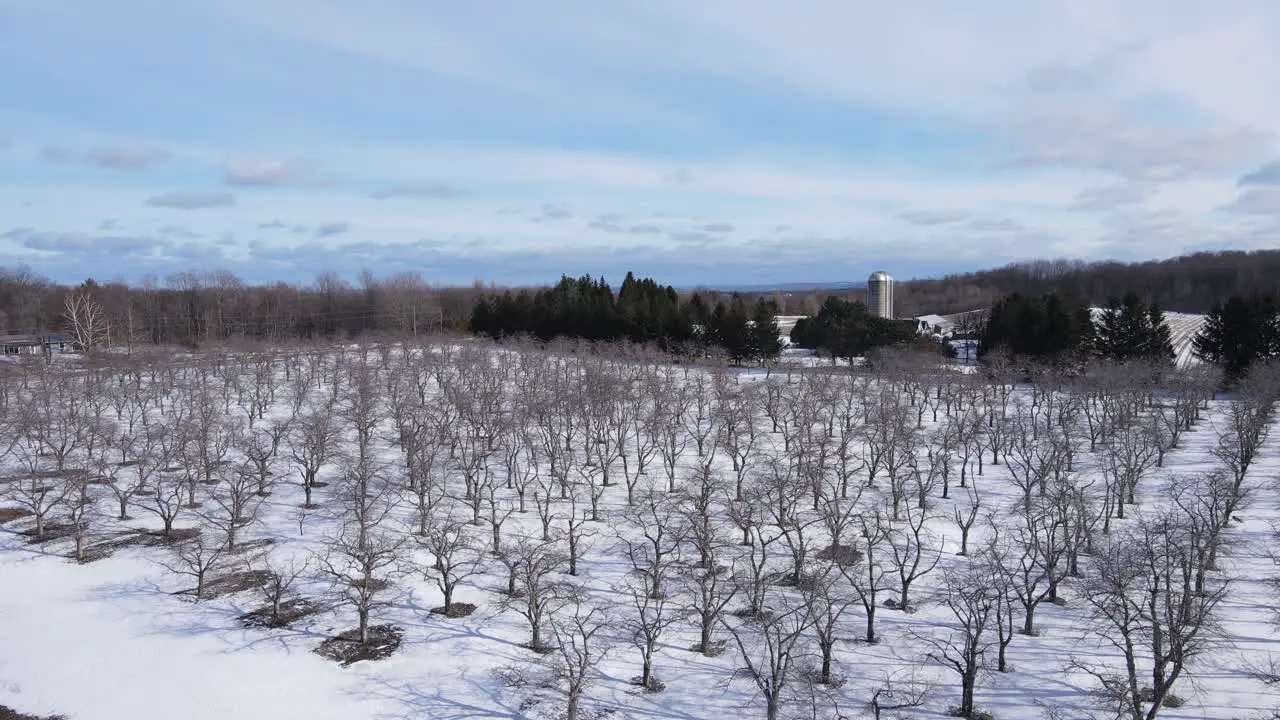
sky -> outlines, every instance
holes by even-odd
[[[1141,260],[1207,250],[1274,248],[1280,234],[1280,82],[1280,4],[1270,0],[969,0],[795,0],[180,0],[0,0],[0,266],[25,265],[58,281],[164,279],[180,271],[229,270],[249,282],[310,282],[323,272],[416,272],[439,284],[550,282],[563,273],[603,275],[615,281],[629,269],[678,286],[860,281],[879,268],[905,279],[1043,258]]]

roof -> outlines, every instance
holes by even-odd
[[[45,343],[69,343],[74,341],[71,337],[64,333],[50,333],[45,335],[25,334],[16,334],[0,335],[0,345],[39,345]]]
[[[934,314],[916,316],[915,321],[926,323],[930,326],[948,326],[952,324],[952,321],[942,316]]]
[[[29,334],[12,334],[8,335],[0,336],[0,344],[7,345],[26,345],[24,344],[34,345],[41,344],[41,340],[38,336]]]
[[[892,277],[886,272],[881,270],[872,273],[867,281],[872,282],[891,281]]]

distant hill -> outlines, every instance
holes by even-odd
[[[764,284],[729,286],[709,288],[721,292],[734,292],[752,294],[766,294],[775,292],[798,293],[813,291],[824,291],[839,292],[865,289],[866,285],[865,282],[804,282],[773,284]]]
[[[1095,305],[1105,305],[1109,297],[1131,290],[1168,311],[1201,314],[1232,295],[1280,294],[1280,249],[1248,252],[1230,251],[1199,253],[1165,260],[1128,263],[1110,261],[1093,263],[1065,260],[1047,260],[1009,265],[990,270],[946,275],[940,278],[904,281],[899,284],[896,299],[898,315],[913,316],[928,313],[944,314],[990,306],[996,298],[1015,292],[1035,294],[1051,291],[1075,295]]]

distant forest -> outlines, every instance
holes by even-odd
[[[66,329],[64,304],[75,291],[90,295],[101,308],[114,346],[135,343],[197,345],[245,339],[270,341],[469,330],[476,302],[506,294],[507,288],[491,286],[440,287],[411,272],[381,278],[364,271],[354,283],[328,272],[306,284],[248,284],[227,271],[183,272],[137,284],[87,281],[75,286],[55,283],[24,267],[0,268],[0,333],[42,333]],[[1234,296],[1280,296],[1280,250],[1202,253],[1167,260],[1133,263],[1051,260],[1017,264],[990,270],[899,283],[895,305],[900,318],[931,313],[944,314],[989,307],[1007,295],[1037,296],[1050,291],[1104,306],[1110,297],[1131,292],[1166,311],[1204,313]],[[759,297],[773,302],[781,315],[815,315],[829,296],[864,301],[864,290],[842,289],[832,291],[741,293],[744,304],[751,308]],[[731,293],[704,291],[698,293],[708,308],[734,302]],[[680,293],[676,301],[682,307],[695,293]]]
[[[902,280],[895,289],[895,311],[901,318],[930,314],[949,314],[990,307],[1001,298],[1015,293],[1030,297],[1048,292],[1084,299],[1096,307],[1104,306],[1110,298],[1131,291],[1169,312],[1206,313],[1213,306],[1233,296],[1280,295],[1280,249],[1248,252],[1231,251],[1199,253],[1165,260],[1130,263],[1110,261],[1089,263],[1062,259],[1016,263],[989,270],[949,274],[939,278]],[[784,315],[814,315],[828,296],[865,301],[865,288],[818,289],[775,293],[775,299]]]
[[[1094,306],[1105,306],[1109,299],[1131,291],[1168,312],[1203,313],[1232,296],[1280,295],[1280,249],[1249,252],[1206,252],[1165,260],[1134,263],[1106,262],[1091,263],[1063,260],[1049,260],[1015,264],[991,270],[949,275],[936,279],[914,280],[900,283],[896,300],[899,313],[910,316],[928,313],[944,314],[989,307],[1000,297],[1011,294],[1034,295],[1051,292],[1087,299]]]

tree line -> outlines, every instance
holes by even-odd
[[[253,285],[226,271],[175,273],[164,279],[149,278],[138,284],[89,280],[74,286],[55,283],[25,268],[0,268],[0,331],[11,334],[39,334],[72,329],[66,308],[71,297],[86,302],[100,316],[107,333],[105,343],[115,347],[146,345],[198,347],[238,341],[281,342],[296,340],[331,340],[385,334],[419,336],[466,328],[474,299],[486,290],[482,287],[442,287],[430,284],[417,273],[401,273],[381,278],[366,270],[353,285],[332,272],[319,275],[313,283]]]
[[[675,289],[648,278],[638,280],[628,272],[616,294],[604,277],[564,277],[553,287],[537,290],[508,291],[478,299],[471,315],[470,328],[476,334],[498,339],[528,335],[544,342],[559,338],[573,338],[596,342],[628,341],[639,344],[653,344],[667,352],[685,354],[719,350],[734,363],[764,362],[775,358],[781,350],[775,304],[762,297],[750,302],[740,293],[722,297],[695,292],[683,301]]]
[[[1113,297],[1097,312],[1083,298],[1050,292],[1039,295],[1011,294],[994,303],[981,336],[980,353],[985,356],[999,350],[1011,356],[1043,361],[1050,360],[1077,364],[1095,359],[1123,362],[1139,360],[1168,365],[1174,358],[1171,334],[1163,312],[1157,304],[1144,301],[1132,291],[1119,298]],[[1273,296],[1233,297],[1210,308],[1203,326],[1191,341],[1195,358],[1220,367],[1229,383],[1242,377],[1254,365],[1280,358],[1280,305]]]

